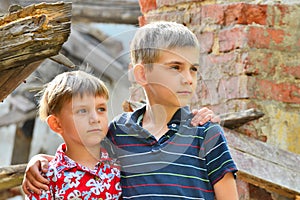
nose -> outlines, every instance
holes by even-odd
[[[192,85],[193,83],[193,77],[190,71],[188,70],[189,71],[184,71],[182,75],[183,79],[183,83],[185,84]]]
[[[96,123],[100,123],[100,119],[96,111],[92,111],[91,113],[90,111],[89,120],[90,124]]]

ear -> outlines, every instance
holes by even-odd
[[[138,64],[134,66],[133,71],[134,78],[136,82],[142,86],[144,86],[147,82],[146,75],[145,71],[146,73],[146,69],[145,66],[141,64]]]
[[[62,134],[63,131],[58,117],[54,115],[49,115],[46,120],[49,127],[55,132],[59,134]]]

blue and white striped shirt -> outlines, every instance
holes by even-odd
[[[121,184],[124,199],[199,199],[214,200],[214,194],[213,185],[221,179],[226,173],[230,172],[235,173],[237,169],[230,154],[222,129],[218,124],[208,123],[202,126],[194,127],[189,123],[193,117],[188,107],[180,108],[174,115],[171,121],[168,123],[169,131],[157,141],[153,136],[138,123],[139,117],[143,115],[145,111],[144,107],[132,113],[123,113],[111,123],[107,137],[109,138],[113,145],[115,153],[119,160],[122,168],[121,175]]]

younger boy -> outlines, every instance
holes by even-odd
[[[49,191],[40,194],[32,193],[26,199],[119,199],[121,194],[119,165],[114,160],[109,157],[107,151],[98,145],[106,136],[108,128],[107,107],[107,103],[109,96],[108,90],[102,81],[93,76],[82,71],[64,72],[55,77],[47,86],[44,90],[40,101],[39,114],[40,118],[46,121],[51,129],[55,132],[61,135],[65,143],[60,146],[57,151],[54,159],[49,163],[49,170],[45,175],[49,182]]]

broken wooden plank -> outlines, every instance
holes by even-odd
[[[35,103],[23,96],[19,94],[15,95],[9,96],[9,98],[7,99],[11,105],[15,108],[16,108],[22,112],[25,113],[29,112],[36,109],[36,107],[37,107]]]
[[[37,115],[37,111],[36,110],[32,110],[28,112],[25,113],[19,110],[13,110],[3,116],[0,116],[0,127],[12,125],[10,124],[17,124],[21,122],[24,122],[30,119],[34,119]]]
[[[15,165],[3,167],[0,167],[0,191],[8,189],[21,185],[26,167],[27,164],[18,164],[20,165]]]
[[[61,2],[50,4],[44,3],[31,5],[7,14],[0,18],[0,88],[0,102],[9,94],[28,76],[35,70],[38,66],[36,61],[40,61],[58,54],[63,44],[67,39],[70,33],[71,17],[71,3],[66,3]]]
[[[227,128],[233,129],[238,127],[250,121],[258,119],[264,116],[264,113],[256,109],[252,108],[250,109],[237,112],[228,113],[222,114],[220,115],[221,121],[221,125]]]
[[[129,82],[123,78],[127,73],[127,68],[120,63],[115,57],[113,57],[98,46],[100,44],[95,44],[87,40],[76,30],[72,28],[72,32],[68,40],[64,45],[64,49],[68,51],[73,53],[73,55],[82,60],[83,60],[93,67],[96,70],[109,78],[114,81],[118,82],[122,82],[122,84],[129,87]],[[83,45],[85,48],[81,48]]]
[[[240,179],[259,187],[279,194],[290,198],[294,198],[298,195],[300,195],[300,170],[299,166],[300,160],[300,155],[285,151],[268,144],[247,136],[225,128],[225,133],[232,156],[239,169],[238,176]]]
[[[138,17],[142,15],[140,9],[138,0],[103,0],[99,1],[89,0],[71,0],[73,4],[72,15],[72,20],[74,23],[79,22],[88,22],[107,23],[130,24],[138,25]],[[16,0],[15,3],[22,5],[27,5],[39,2],[43,2],[43,0]],[[54,2],[57,0],[48,0],[48,2]]]

